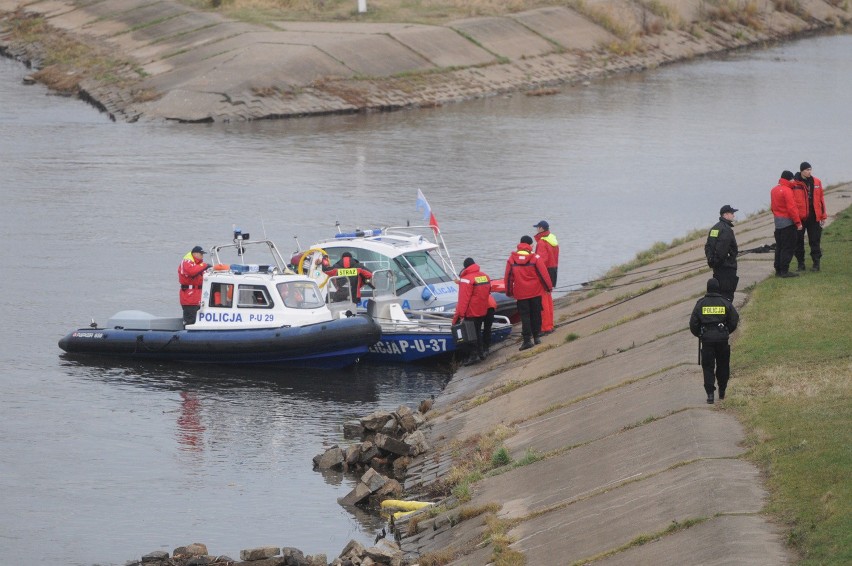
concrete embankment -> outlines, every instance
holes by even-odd
[[[762,514],[766,496],[758,469],[744,458],[744,430],[722,401],[707,406],[697,356],[697,342],[688,329],[688,318],[708,279],[701,238],[675,247],[653,262],[612,281],[604,292],[578,292],[556,306],[557,330],[534,349],[519,353],[516,343],[507,345],[478,366],[460,369],[428,415],[426,438],[434,450],[411,463],[405,485],[408,494],[426,493],[464,468],[488,436],[504,445],[513,461],[528,463],[470,482],[467,502],[435,516],[423,516],[414,524],[400,523],[403,550],[411,555],[439,556],[445,564],[486,564],[494,560],[498,534],[511,543],[501,551],[521,553],[527,564],[783,564],[791,562],[781,531]],[[772,253],[749,253],[739,259],[740,284],[734,303],[742,310],[752,285],[774,274]],[[738,222],[735,229],[741,251],[773,243],[774,222],[769,212]],[[826,193],[827,209],[836,214],[851,203],[852,183]],[[736,373],[728,386],[728,398],[738,395]],[[490,519],[483,509],[498,509]]]
[[[852,15],[847,4],[831,0],[800,0],[794,3],[716,0],[666,0],[644,3],[637,0],[599,0],[531,10],[499,17],[477,17],[433,25],[324,22],[271,22],[265,26],[227,20],[215,13],[195,10],[182,3],[166,0],[0,0],[0,52],[40,66],[48,58],[37,36],[8,34],[12,20],[40,16],[53,30],[90,47],[94,57],[124,57],[129,63],[103,77],[81,69],[57,68],[68,88],[119,120],[171,120],[189,122],[250,120],[438,105],[512,91],[542,92],[549,87],[595,79],[616,73],[645,69],[685,59],[849,24]]]

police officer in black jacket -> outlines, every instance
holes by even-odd
[[[697,301],[690,318],[690,332],[700,339],[701,364],[704,376],[704,387],[707,394],[707,404],[714,404],[715,381],[718,381],[719,399],[724,399],[730,372],[730,346],[728,342],[729,334],[737,328],[739,316],[737,311],[730,301],[721,295],[719,281],[712,277],[707,283],[707,294]]]
[[[737,270],[737,262],[738,248],[733,229],[734,214],[738,211],[730,205],[724,205],[720,210],[720,219],[709,231],[705,247],[705,254],[708,264],[713,270],[713,277],[719,282],[722,296],[726,297],[729,301],[733,301],[735,291],[738,283]]]

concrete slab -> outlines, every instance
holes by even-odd
[[[554,51],[556,46],[531,31],[513,19],[494,17],[485,17],[454,21],[448,24],[449,27],[471,38],[490,52],[512,60],[543,55]]]
[[[547,7],[515,14],[510,16],[540,35],[567,49],[588,50],[596,49],[601,46],[619,40],[616,36],[573,10],[562,7]]]
[[[662,532],[674,522],[682,522],[689,519],[708,518],[718,514],[758,513],[763,505],[765,495],[760,486],[759,471],[749,463],[739,460],[704,460],[661,473],[646,480],[628,484],[523,522],[507,533],[517,541],[510,546],[524,554],[528,564],[550,564],[556,555],[563,564],[573,563],[622,546],[638,536]]]
[[[502,502],[500,518],[517,519],[578,500],[591,494],[626,482],[641,479],[662,471],[676,464],[705,458],[731,458],[739,455],[745,450],[739,446],[744,437],[743,429],[733,417],[719,412],[700,409],[690,409],[644,425],[630,429],[571,450],[562,455],[537,462],[482,481],[476,488],[476,495],[469,505],[475,506],[497,501]],[[512,453],[513,459],[523,458],[523,451]]]
[[[778,529],[758,515],[723,515],[686,529],[614,555],[595,563],[596,566],[632,566],[643,565],[666,566],[680,566],[685,563],[708,565],[732,565],[747,564],[751,566],[772,566],[795,563],[793,557],[788,553]]]
[[[442,27],[415,27],[391,32],[391,36],[438,67],[449,67],[483,65],[496,62],[496,58],[490,53],[448,28]]]
[[[682,409],[707,407],[701,379],[700,369],[696,366],[678,368],[657,376],[626,385],[532,419],[527,420],[516,426],[518,433],[504,441],[506,448],[513,454],[521,453],[528,449],[541,453],[568,447],[602,438],[628,427],[636,426],[648,419],[665,416]]]
[[[127,33],[114,37],[111,41],[116,45],[132,54],[134,58],[143,63],[148,62],[154,58],[169,53],[173,53],[179,49],[172,41],[198,31],[212,29],[226,22],[216,15],[196,12],[188,12],[181,15],[141,29],[131,29]],[[219,28],[223,39],[230,34],[226,28]]]

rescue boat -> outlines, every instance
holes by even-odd
[[[214,266],[203,275],[202,302],[195,323],[184,326],[181,317],[161,317],[137,310],[122,311],[112,316],[103,328],[94,323],[90,327],[74,330],[59,341],[59,348],[70,354],[76,354],[199,363],[242,364],[272,364],[292,367],[339,368],[351,365],[366,354],[381,337],[381,326],[365,314],[357,314],[345,304],[328,304],[316,281],[289,268],[271,240],[249,240],[249,235],[235,229],[233,243],[210,248]],[[266,263],[248,263],[247,255],[265,251],[272,258]],[[224,253],[236,253],[237,262],[223,263]]]

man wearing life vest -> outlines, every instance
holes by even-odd
[[[350,289],[353,289],[355,302],[358,303],[361,299],[361,288],[364,283],[371,285],[372,272],[362,268],[359,261],[353,257],[349,251],[343,253],[340,259],[327,270],[323,272],[330,277],[347,277],[349,283]]]
[[[489,300],[491,296],[491,283],[490,279],[475,262],[473,258],[468,257],[463,262],[464,267],[459,276],[459,288],[458,301],[452,322],[453,326],[462,319],[471,320],[474,324],[477,338],[476,343],[470,345],[467,359],[464,365],[471,365],[485,359],[484,346],[482,334],[483,325],[489,308]]]
[[[183,325],[190,325],[195,323],[202,296],[203,272],[210,266],[202,260],[205,252],[201,246],[196,246],[183,257],[178,269],[178,275],[180,287],[179,298],[183,313]]]
[[[541,220],[533,227],[537,229],[537,233],[534,237],[536,241],[535,253],[540,256],[549,274],[553,288],[556,286],[559,255],[559,246],[556,236],[549,231],[549,224],[546,220]],[[546,293],[542,295],[542,322],[541,326],[542,336],[552,332],[554,328],[554,312],[552,294]]]
[[[719,282],[712,277],[707,283],[707,294],[697,301],[690,318],[689,324],[691,333],[700,339],[700,351],[704,382],[704,388],[707,395],[706,403],[714,404],[715,385],[718,381],[719,399],[724,399],[730,372],[730,346],[728,342],[729,335],[738,327],[739,315],[732,303],[720,294]]]
[[[539,255],[532,252],[533,239],[525,234],[507,261],[504,277],[507,295],[516,299],[519,313],[521,318],[523,343],[519,350],[526,350],[540,343],[541,323],[542,295],[552,290],[552,283],[548,272]]]
[[[786,170],[782,173],[777,185],[770,191],[771,203],[771,210],[773,214],[775,230],[774,235],[776,246],[774,264],[776,276],[786,278],[799,276],[798,274],[789,272],[789,266],[793,257],[797,238],[797,230],[801,231],[803,228],[801,220],[792,192],[792,188],[794,176],[792,172]]]
[[[808,240],[812,262],[812,271],[820,271],[820,262],[822,255],[820,243],[822,230],[827,216],[824,199],[824,193],[821,181],[812,175],[812,166],[807,162],[802,162],[800,166],[800,172],[795,175],[793,191],[798,207],[804,230],[799,231],[794,254],[798,263],[798,271],[805,271],[805,232]]]

